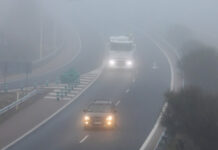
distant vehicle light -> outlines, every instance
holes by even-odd
[[[108,121],[112,121],[113,119],[114,118],[110,115],[111,116],[107,116],[106,120]]]
[[[88,116],[84,116],[84,120],[87,121],[91,120],[90,119],[90,117]]]
[[[126,63],[127,66],[132,66],[133,64],[134,63],[130,60],[127,60]]]
[[[114,66],[116,62],[114,61],[116,60],[111,59],[110,61],[109,59],[109,64],[110,66]]]
[[[113,125],[112,124],[112,122],[108,121],[107,124],[109,126]]]

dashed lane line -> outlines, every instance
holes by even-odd
[[[85,137],[81,139],[79,143],[81,144],[82,143],[90,136],[88,135],[85,136]]]
[[[119,105],[121,101],[119,100],[118,100],[115,105],[118,106]]]

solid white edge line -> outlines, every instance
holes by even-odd
[[[49,117],[44,120],[40,123],[27,132],[25,133],[21,136],[15,140],[4,147],[3,146],[2,150],[5,150],[12,146],[27,136],[38,129],[39,128],[46,123],[55,116],[63,110],[74,101],[81,95],[82,95],[85,90],[86,92],[86,88],[87,89],[97,80],[101,73],[101,71],[100,71],[94,80],[85,88],[80,92],[82,93],[80,93],[71,100],[73,101],[70,101],[64,105],[64,106],[59,109]]]
[[[161,134],[161,136],[160,136],[156,145],[154,149],[156,150],[158,148],[159,144],[164,136],[166,132],[166,130],[164,130]]]
[[[151,41],[158,47],[167,59],[168,62],[170,66],[171,78],[171,82],[170,80],[171,85],[170,86],[170,90],[173,91],[174,90],[175,80],[175,72],[173,66],[173,64],[170,58],[163,48],[161,48],[159,44],[156,42],[150,37]]]
[[[90,136],[88,135],[86,135],[79,143],[81,144],[82,143]]]
[[[174,86],[175,82],[174,83],[175,77],[174,70],[172,62],[170,59],[170,58],[166,52],[165,51],[165,50],[160,47],[158,43],[153,40],[150,36],[148,36],[153,43],[158,47],[167,59],[168,62],[170,66],[171,77],[170,86],[170,90],[172,91],[174,90]],[[140,150],[145,150],[145,149],[153,136],[155,132],[160,124],[162,115],[164,113],[161,113],[158,118],[153,128],[146,139],[142,146],[141,145]],[[163,111],[161,112],[164,112],[165,108],[166,110],[167,104],[165,103],[163,107]],[[162,133],[166,131],[165,130],[161,133],[162,134],[164,134]]]

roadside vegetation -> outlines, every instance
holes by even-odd
[[[195,86],[201,88],[206,91],[209,92],[213,92],[217,93],[218,89],[218,49],[209,46],[202,41],[200,41],[196,38],[194,33],[188,28],[184,26],[178,25],[174,25],[169,29],[167,33],[166,38],[171,45],[173,45],[181,56],[181,60],[177,63],[180,69],[184,76],[186,86]]]
[[[211,149],[218,149],[218,141],[217,143],[218,135],[218,96],[210,94],[199,89],[195,87],[190,87],[181,90],[178,92],[168,92],[166,95],[166,101],[168,105],[167,109],[163,117],[162,123],[167,129],[167,133],[172,136],[175,137],[174,142],[177,141],[175,145],[177,147],[182,147],[186,150],[190,149],[192,147],[199,147],[198,149],[202,150]],[[172,142],[169,146],[172,146]]]
[[[196,86],[201,88],[206,91],[211,92],[215,92],[215,94],[218,90],[218,50],[216,50],[210,47],[204,46],[202,45],[201,47],[193,49],[185,55],[182,58],[181,62],[179,66],[181,70],[184,74],[184,78],[186,83],[186,86]]]
[[[188,29],[183,29],[183,34],[181,34],[184,40],[180,40],[180,43],[176,43],[176,41],[168,41],[177,46],[178,50],[182,57],[178,65],[182,73],[185,80],[185,87],[179,91],[176,92],[172,91],[166,93],[165,98],[168,106],[163,116],[162,121],[162,125],[166,127],[166,136],[163,142],[165,143],[164,150],[212,150],[218,149],[218,100],[218,50],[212,47],[208,46],[197,40],[193,40],[193,35],[188,33]],[[179,34],[173,36],[179,36],[180,32],[176,32]]]

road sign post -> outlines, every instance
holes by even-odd
[[[6,83],[4,83],[4,92],[8,92],[8,84]]]
[[[58,102],[60,99],[60,92],[56,92],[56,97]]]
[[[64,89],[61,89],[61,91],[60,96],[62,100],[64,96]]]
[[[67,96],[68,90],[67,91],[67,86],[65,86],[64,89],[64,95]]]

